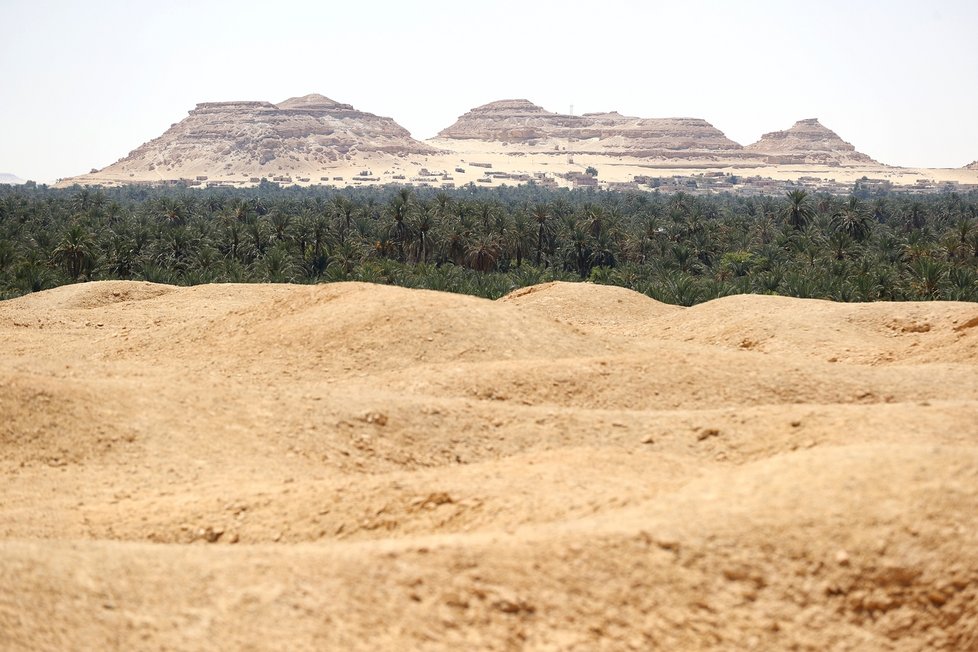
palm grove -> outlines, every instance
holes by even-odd
[[[265,183],[250,190],[125,187],[117,189],[22,187],[0,186],[0,299],[85,280],[128,279],[183,285],[223,282],[277,282],[310,283],[352,280],[458,292],[496,298],[516,288],[552,280],[585,280],[628,287],[665,302],[688,305],[735,293],[767,293],[848,301],[901,300],[978,300],[978,194],[898,195],[836,197],[797,190],[780,197],[703,196],[551,190],[530,186],[495,189],[464,188],[453,190],[390,188],[342,190],[287,188]]]

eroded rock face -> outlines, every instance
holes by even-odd
[[[206,172],[216,175],[229,172],[255,174],[273,172],[287,162],[296,167],[313,170],[347,158],[356,153],[426,154],[434,152],[433,148],[412,138],[409,133],[392,119],[356,110],[350,104],[342,104],[321,95],[313,94],[289,99],[277,105],[260,101],[216,102],[198,104],[183,121],[175,124],[161,136],[144,144],[100,173],[145,173],[154,171],[164,178]]]
[[[671,158],[706,157],[739,157],[742,153],[742,146],[731,140],[705,120],[692,118],[640,118],[621,115],[617,112],[593,113],[569,115],[550,112],[524,99],[497,101],[475,108],[463,115],[451,126],[439,133],[438,138],[450,141],[482,141],[552,149],[557,142],[562,142],[568,152],[589,152],[613,155]]]
[[[872,164],[877,162],[868,156],[856,151],[853,145],[841,139],[836,133],[822,125],[816,117],[798,121],[789,130],[772,132],[763,135],[760,140],[746,147],[746,150],[766,155],[769,163],[780,164],[810,164],[835,165]]]

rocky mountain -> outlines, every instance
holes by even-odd
[[[275,174],[311,174],[365,154],[384,154],[400,156],[435,153],[434,148],[412,138],[409,133],[392,119],[361,111],[318,94],[287,99],[277,105],[262,101],[211,102],[198,104],[184,120],[171,126],[163,135],[144,144],[116,163],[86,176],[175,179],[198,176],[271,176]]]
[[[760,140],[746,147],[748,151],[765,155],[770,164],[808,164],[833,165],[876,164],[869,156],[856,151],[854,146],[840,138],[836,133],[822,125],[817,118],[798,120],[789,130],[771,132],[763,135]]]
[[[466,141],[478,141],[530,148],[536,150],[575,153],[598,153],[607,155],[673,159],[731,157],[743,157],[742,146],[731,140],[705,120],[693,118],[640,118],[621,115],[617,112],[591,113],[576,115],[553,113],[525,99],[500,100],[474,108],[462,116],[451,126],[443,130],[430,142],[456,150],[465,148]]]
[[[964,169],[971,170],[978,170],[978,160],[977,160],[965,166],[964,165]]]
[[[26,182],[22,179],[11,173],[0,173],[0,184],[18,185]]]

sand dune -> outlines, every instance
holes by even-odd
[[[978,306],[963,303],[845,304],[762,296],[733,296],[690,308],[675,308],[621,288],[559,282],[520,290],[495,302],[451,294],[351,283],[316,286],[218,285],[179,288],[144,283],[104,282],[68,286],[0,303],[0,447],[0,648],[15,650],[112,649],[456,649],[601,650],[637,649],[978,650]]]

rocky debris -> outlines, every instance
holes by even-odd
[[[262,101],[211,102],[198,104],[183,121],[175,124],[161,136],[144,144],[116,163],[94,174],[128,176],[157,176],[162,179],[199,178],[200,170],[215,177],[230,172],[239,175],[269,176],[287,163],[289,168],[319,169],[359,153],[428,154],[436,152],[433,148],[412,138],[408,131],[391,119],[364,112],[321,95],[313,94],[286,100],[278,105]]]
[[[473,109],[460,117],[453,125],[441,131],[437,138],[452,141],[470,141],[474,140],[534,147],[555,153],[595,153],[657,158],[743,157],[742,146],[731,140],[705,120],[693,118],[640,118],[621,115],[617,111],[576,115],[552,113],[524,99],[513,99],[493,102]]]
[[[763,135],[760,140],[746,147],[748,151],[765,155],[769,164],[805,164],[836,165],[879,164],[868,156],[856,151],[853,145],[841,139],[836,133],[822,125],[817,118],[798,120],[789,130],[771,132]]]

